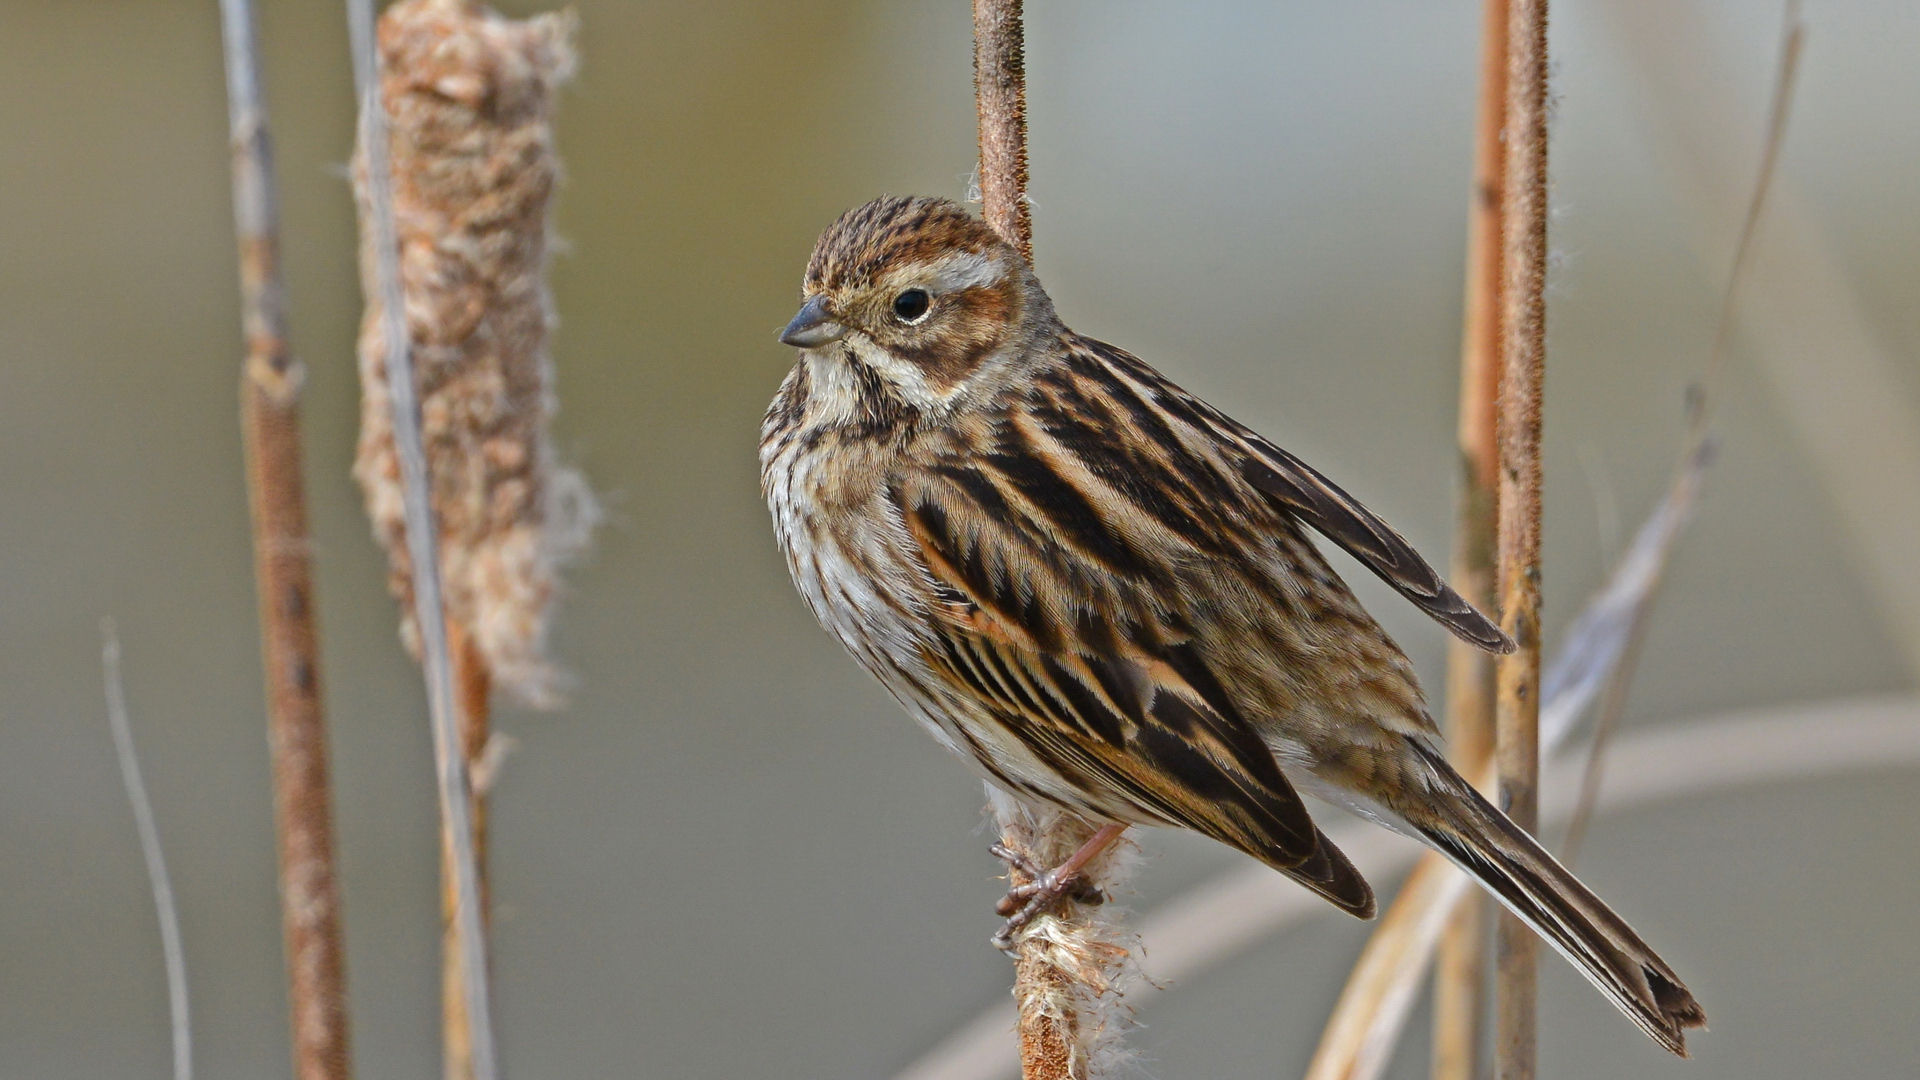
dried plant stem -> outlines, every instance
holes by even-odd
[[[1118,989],[1128,971],[1129,949],[1120,939],[1110,907],[1099,899],[1131,875],[1133,846],[1124,842],[1111,844],[1087,863],[1080,878],[1100,895],[1083,893],[1063,899],[1014,934],[1016,1026],[1023,1080],[1088,1080],[1106,1075],[1125,1052],[1118,1037],[1131,1020]],[[1057,808],[1025,804],[989,786],[989,804],[1001,830],[1001,844],[1019,857],[1009,863],[1010,880],[1017,885],[1031,882],[1030,868],[1058,867],[1109,826],[1099,826]]]
[[[1497,662],[1496,749],[1500,805],[1518,826],[1531,832],[1538,828],[1540,625],[1541,428],[1546,329],[1545,308],[1548,202],[1547,83],[1547,0],[1513,0],[1508,19],[1508,72],[1503,238],[1503,337],[1499,403],[1498,584],[1502,627],[1518,644],[1518,650]],[[1537,940],[1529,927],[1504,910],[1499,916],[1496,946],[1495,1076],[1500,1080],[1533,1080],[1536,1073]]]
[[[1037,918],[1014,937],[1016,998],[1021,1062],[1024,1080],[1087,1080],[1120,1026],[1100,1011],[1117,1000],[1115,971],[1127,955],[1085,905],[1069,900]],[[1027,197],[1028,169],[1022,0],[974,0],[975,51],[974,68],[978,118],[980,184],[985,221],[1032,263],[1031,217]],[[1021,806],[989,791],[1004,846],[1038,867],[1054,867],[1094,835],[1095,827],[1073,815]],[[1112,883],[1098,868],[1114,866],[1115,858],[1098,858],[1081,877],[1097,890]],[[1024,867],[1009,863],[1009,881],[1017,886],[1031,881]]]
[[[361,118],[360,133],[377,282],[377,301],[381,309],[393,437],[401,474],[414,611],[425,669],[442,824],[455,886],[454,928],[459,942],[466,1021],[471,1048],[471,1074],[474,1080],[493,1080],[496,1075],[487,974],[485,934],[475,847],[469,778],[460,745],[453,672],[440,581],[438,543],[401,280],[389,157],[387,116],[379,85],[372,0],[347,0]]]
[[[1116,986],[1128,953],[1096,907],[1065,899],[1018,932],[1013,941],[1020,1055],[1024,1080],[1089,1080],[1119,1053],[1117,1036],[1126,1019]],[[1032,263],[1031,215],[1027,197],[1028,169],[1022,0],[974,0],[975,68],[983,218]],[[1095,826],[1071,814],[1025,806],[989,791],[1004,846],[1039,868],[1058,865],[1094,836]],[[1112,852],[1090,862],[1080,878],[1097,893],[1110,893],[1125,859]],[[1024,867],[1009,863],[1009,882],[1026,885],[1030,879]]]
[[[491,674],[475,637],[460,620],[449,617],[448,636],[458,708],[459,742],[472,792],[473,843],[483,923],[489,922],[487,795],[479,779],[490,737]],[[442,905],[443,909],[442,992],[443,1074],[447,1080],[468,1080],[472,1075],[472,1034],[467,1018],[463,953],[457,930],[458,880],[452,861],[452,845],[442,838]]]
[[[125,694],[121,668],[121,648],[113,619],[101,620],[103,678],[108,717],[123,782],[135,820],[144,863],[153,895],[167,979],[175,1080],[192,1080],[191,1018],[183,947],[176,904],[154,815],[139,766]]]
[[[1503,134],[1506,116],[1508,0],[1484,0],[1482,51],[1469,222],[1458,435],[1461,457],[1461,479],[1451,581],[1467,600],[1483,610],[1495,610],[1498,478],[1497,407],[1501,358],[1503,192],[1505,161]],[[1474,1080],[1478,1077],[1486,979],[1486,905],[1471,892],[1460,901],[1443,934],[1435,964],[1431,1075],[1434,1080]],[[1454,638],[1449,643],[1447,704],[1449,748],[1457,768],[1466,776],[1478,777],[1491,757],[1494,741],[1495,664],[1486,652]]]
[[[1029,264],[1032,260],[1031,215],[1027,197],[1028,167],[1022,0],[974,0],[975,51],[974,70],[978,117],[980,183],[985,221],[1018,248]]]
[[[245,347],[240,390],[271,745],[283,930],[288,969],[294,1071],[298,1080],[344,1080],[351,1075],[343,952],[333,835],[327,740],[303,478],[298,398],[303,371],[289,349],[278,247],[277,203],[267,117],[260,83],[252,9],[248,0],[221,0]]]

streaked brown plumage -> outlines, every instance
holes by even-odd
[[[782,337],[803,350],[768,413],[762,435],[763,484],[796,586],[821,622],[936,737],[1010,792],[1059,804],[1093,820],[1185,827],[1247,852],[1361,918],[1376,908],[1370,887],[1315,825],[1297,791],[1306,790],[1427,843],[1458,863],[1569,957],[1641,1027],[1675,1053],[1704,1015],[1676,976],[1613,912],[1447,766],[1410,664],[1303,535],[1306,524],[1333,540],[1460,637],[1498,652],[1513,648],[1497,627],[1462,600],[1396,532],[1311,468],[1167,381],[1135,356],[1066,330],[1027,264],[987,227],[948,200],[883,198],[848,212],[822,235],[804,277],[805,306]]]

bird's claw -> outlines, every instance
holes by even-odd
[[[996,842],[990,846],[990,853],[1011,866],[1017,871],[1031,880],[1036,881],[1045,876],[1045,872],[1027,856],[1001,843]],[[1015,889],[1026,888],[1031,886],[1014,886]]]
[[[1030,879],[1027,883],[1013,885],[995,905],[995,913],[1006,918],[1006,922],[991,940],[995,947],[1010,954],[1014,953],[1014,936],[1047,908],[1064,898],[1088,905],[1105,903],[1105,895],[1078,871],[1063,872],[1064,867],[1041,872],[1027,859],[999,845],[994,845],[993,852]]]

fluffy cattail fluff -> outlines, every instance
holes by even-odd
[[[557,463],[546,428],[554,407],[548,337],[554,320],[545,278],[551,198],[559,176],[551,125],[556,88],[574,69],[570,14],[511,21],[466,0],[401,0],[379,22],[381,89],[390,121],[394,201],[403,285],[438,529],[449,621],[472,641],[495,685],[536,706],[554,702],[556,676],[542,651],[560,562],[583,547],[598,511],[581,475]],[[359,341],[363,419],[355,467],[377,537],[390,555],[390,589],[402,603],[402,636],[418,655],[399,473],[390,421],[386,359],[369,229],[362,227],[361,269],[368,299]],[[364,163],[356,162],[355,185],[367,223]]]
[[[1132,1059],[1121,1038],[1134,1021],[1121,993],[1122,980],[1134,972],[1129,936],[1120,929],[1114,897],[1133,878],[1139,851],[1125,836],[1088,864],[1081,878],[1104,902],[1086,903],[1066,898],[1021,928],[1013,937],[1018,1025],[1024,1080],[1101,1080],[1118,1075]],[[1053,867],[1067,861],[1098,829],[1072,813],[1016,800],[988,784],[989,808],[1004,845],[1036,867]]]

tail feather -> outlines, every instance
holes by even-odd
[[[1297,865],[1285,866],[1272,858],[1264,859],[1268,864],[1350,914],[1362,919],[1371,919],[1378,913],[1375,896],[1369,884],[1340,849],[1322,832],[1316,830],[1318,845],[1313,855]]]
[[[1478,880],[1510,910],[1563,954],[1634,1022],[1669,1051],[1685,1058],[1685,1029],[1705,1026],[1705,1012],[1670,967],[1608,906],[1532,838],[1487,801],[1439,758],[1422,746],[1422,753],[1437,764],[1441,784],[1450,790],[1447,810],[1409,822],[1432,846]]]

